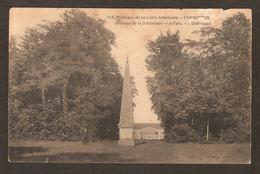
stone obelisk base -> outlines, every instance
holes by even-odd
[[[134,146],[135,144],[134,140],[132,139],[120,139],[118,142],[119,145],[128,146]]]
[[[118,144],[120,145],[129,146],[133,146],[135,145],[134,138],[134,129],[132,128],[119,128],[119,139]]]

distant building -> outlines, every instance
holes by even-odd
[[[138,139],[155,140],[160,140],[164,139],[164,131],[163,127],[160,126],[160,123],[139,123],[134,125],[134,139]]]

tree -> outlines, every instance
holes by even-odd
[[[250,101],[250,58],[249,54],[250,44],[250,21],[242,14],[240,13],[226,19],[222,24],[220,28],[210,28],[212,27],[203,28],[199,31],[201,39],[200,41],[189,40],[185,43],[180,43],[178,32],[174,34],[168,32],[164,35],[162,34],[154,41],[148,41],[147,48],[150,53],[146,59],[147,67],[154,75],[147,78],[147,80],[154,110],[161,120],[167,135],[172,135],[177,136],[171,132],[184,127],[187,128],[186,123],[199,134],[201,140],[204,136],[208,142],[211,135],[221,140],[223,130],[229,132],[239,132],[237,137],[250,137],[248,136],[242,136],[241,126],[249,131]],[[229,128],[236,131],[228,131]],[[171,136],[165,137],[170,138]]]
[[[133,98],[138,95],[138,91],[136,87],[135,81],[134,80],[134,76],[130,76],[130,81],[132,92],[132,98]],[[133,101],[133,111],[134,109],[136,106],[136,105]]]
[[[9,137],[11,137],[14,133],[14,128],[17,121],[17,116],[19,112],[19,106],[22,104],[16,99],[17,95],[17,90],[18,86],[17,85],[19,82],[19,77],[17,76],[17,72],[19,72],[22,67],[18,66],[19,64],[18,60],[20,51],[17,45],[17,43],[14,37],[10,37],[9,48],[9,85],[8,94],[9,92],[8,101],[8,120],[9,120],[8,124],[9,130],[8,128]]]
[[[46,77],[41,79],[50,83],[55,82],[63,86],[62,100],[63,106],[63,114],[65,117],[65,125],[67,125],[65,131],[67,131],[69,116],[69,108],[67,96],[68,84],[71,75],[76,72],[88,73],[90,69],[97,68],[100,73],[105,74],[108,62],[111,58],[110,54],[111,44],[114,44],[114,34],[106,29],[104,27],[104,21],[97,21],[93,18],[87,16],[85,13],[78,10],[71,10],[65,12],[62,16],[62,21],[59,21],[45,24],[40,26],[44,35],[43,44],[47,50],[48,48],[47,54],[43,56],[43,61],[50,61],[53,63],[46,63],[49,65],[47,69]]]
[[[213,27],[202,28],[199,32],[202,38],[200,42],[189,41],[190,44],[200,50],[200,57],[204,58],[204,63],[207,67],[207,71],[210,76],[210,78],[217,82],[215,87],[215,96],[216,104],[214,107],[216,111],[226,115],[225,120],[229,120],[231,125],[222,127],[225,129],[239,129],[238,127],[242,127],[250,133],[250,102],[251,90],[250,83],[251,79],[250,74],[250,66],[251,62],[250,57],[250,22],[243,13],[239,13],[226,19],[220,28],[211,28]],[[214,89],[213,85],[211,89]]]
[[[174,34],[168,32],[164,35],[162,34],[154,41],[148,41],[147,48],[150,53],[146,59],[146,63],[147,67],[154,75],[147,78],[148,88],[151,95],[151,99],[153,103],[152,107],[156,113],[162,121],[162,123],[166,130],[166,133],[174,125],[176,120],[175,117],[178,112],[180,108],[179,101],[181,97],[186,91],[185,86],[181,83],[186,83],[185,79],[186,70],[186,66],[181,66],[185,64],[186,60],[185,56],[186,56],[183,52],[183,45],[180,41],[179,33],[177,32]]]
[[[36,135],[46,137],[51,136],[69,139],[80,139],[80,128],[87,128],[95,135],[98,122],[92,120],[98,120],[112,118],[113,125],[117,127],[119,113],[118,109],[120,105],[122,80],[121,74],[119,73],[118,66],[110,54],[111,47],[115,42],[115,35],[104,27],[104,21],[98,20],[87,16],[85,12],[75,9],[64,12],[59,21],[42,24],[34,28],[28,29],[22,39],[20,59],[24,59],[28,69],[24,69],[24,74],[19,73],[24,79],[19,86],[29,86],[28,91],[35,89],[35,96],[41,99],[40,105],[42,109],[37,110],[33,109],[32,112],[40,113],[45,112],[42,123],[45,123],[44,135]],[[22,107],[27,110],[35,105],[31,103]],[[111,125],[103,124],[103,130]],[[51,95],[56,89],[58,96]],[[26,95],[25,90],[21,89],[21,94]],[[116,129],[111,135],[116,137]],[[26,113],[25,115],[38,115]],[[115,129],[111,127],[107,129]]]

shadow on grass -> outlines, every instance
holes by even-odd
[[[139,145],[146,144],[148,142],[145,140],[136,140],[135,143],[135,145]]]
[[[48,148],[40,147],[8,147],[8,150],[9,160],[13,162],[16,162],[16,159],[20,159],[22,155],[26,154],[30,154],[40,152],[47,152],[48,150]]]
[[[21,155],[29,153],[42,152],[47,152],[48,148],[40,147],[9,147],[8,149],[9,155]]]
[[[30,153],[39,152],[47,152],[48,148],[34,147],[9,147],[9,157],[10,161],[15,162],[34,162],[38,163],[51,162],[132,162],[136,161],[134,159],[130,159],[124,158],[118,153],[64,153],[40,155],[30,155]],[[28,154],[25,157],[24,154]]]

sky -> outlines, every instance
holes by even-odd
[[[120,67],[120,71],[123,72],[127,56],[129,60],[130,74],[134,77],[138,94],[134,99],[136,106],[134,113],[134,119],[135,123],[159,123],[157,116],[151,108],[152,104],[147,89],[145,77],[152,74],[145,68],[145,59],[149,53],[146,48],[147,41],[156,39],[161,33],[165,33],[167,31],[174,32],[179,31],[181,41],[185,41],[185,39],[198,39],[198,36],[192,32],[197,30],[206,25],[198,25],[198,22],[203,23],[207,23],[207,26],[215,27],[219,27],[224,19],[239,12],[243,13],[251,20],[251,9],[231,9],[227,10],[217,9],[140,9],[112,9],[106,8],[100,9],[86,8],[81,10],[85,11],[88,15],[97,19],[103,19],[105,22],[105,27],[115,33],[117,45],[112,50],[112,55],[118,63]],[[10,11],[9,34],[18,38],[20,38],[28,27],[34,27],[38,24],[60,20],[60,15],[67,9],[63,8],[12,8]],[[128,25],[120,24],[114,19],[118,16],[120,18],[120,22],[140,22],[141,25]],[[164,22],[160,25],[150,25],[149,22]],[[193,22],[197,22],[197,25],[187,25]],[[143,17],[146,19],[138,19]],[[182,25],[177,23],[182,22]]]

